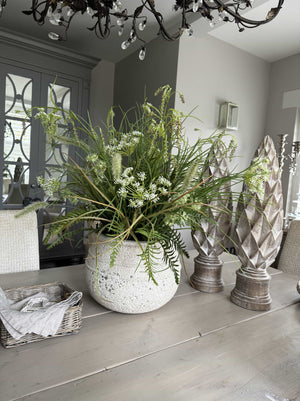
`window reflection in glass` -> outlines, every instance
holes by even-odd
[[[29,170],[31,137],[31,119],[28,113],[32,107],[32,79],[25,77],[12,74],[7,74],[5,80],[5,118],[4,141],[3,154],[4,164],[2,192],[3,196],[2,200],[8,204],[20,204],[25,196],[28,196],[29,184]]]

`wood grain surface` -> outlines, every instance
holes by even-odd
[[[111,312],[97,304],[87,293],[83,266],[72,266],[25,273],[0,275],[0,287],[7,288],[57,281],[63,282],[84,293],[84,313],[83,326],[79,334],[41,341],[12,349],[0,348],[0,401],[24,400],[33,401],[70,401],[126,401],[144,400],[163,401],[211,401],[263,401],[275,396],[280,397],[277,401],[286,399],[300,401],[300,373],[299,369],[300,331],[300,318],[299,295],[296,290],[297,278],[271,268],[271,295],[273,300],[270,312],[256,312],[243,309],[231,303],[229,297],[234,284],[238,264],[225,255],[223,274],[225,289],[221,293],[207,294],[196,291],[190,287],[184,274],[177,294],[169,303],[159,310],[141,315],[128,315]],[[193,270],[193,259],[185,263],[189,276]]]

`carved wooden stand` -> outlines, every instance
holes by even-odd
[[[221,260],[218,256],[206,256],[199,254],[194,260],[194,272],[191,277],[191,282],[193,287],[198,290],[209,293],[214,293],[222,291],[224,286],[222,278],[221,278],[223,262]]]
[[[271,276],[267,273],[266,269],[254,269],[249,267],[243,268],[237,270],[236,275],[236,285],[231,294],[231,301],[237,305],[246,309],[257,311],[265,311],[270,310],[271,304],[271,298],[269,294],[269,287]]]

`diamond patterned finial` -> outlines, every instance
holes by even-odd
[[[192,231],[192,237],[195,248],[198,250],[199,254],[195,259],[194,272],[191,277],[191,282],[193,287],[198,290],[211,293],[218,292],[223,290],[223,283],[221,275],[223,263],[218,256],[223,252],[228,237],[227,236],[231,228],[232,197],[230,181],[221,187],[217,198],[207,203],[211,206],[207,208],[207,219],[200,221],[200,228],[196,231]],[[227,152],[224,145],[216,141],[207,158],[207,167],[203,174],[208,180],[214,178],[220,178],[229,174],[229,169],[227,159],[225,156]]]
[[[232,196],[230,182],[220,187],[219,198],[210,202],[209,205],[214,207],[213,208],[209,207],[207,213],[207,219],[200,222],[201,230],[192,231],[192,235],[193,243],[200,255],[207,256],[219,256],[224,250],[225,245],[228,238],[227,236],[231,228]],[[204,177],[211,177],[220,178],[229,174],[229,168],[227,158],[223,156],[227,151],[223,149],[223,145],[218,144],[218,145],[213,146],[208,157],[208,167],[204,173]]]
[[[270,172],[269,178],[263,184],[263,192],[259,196],[257,193],[251,194],[248,187],[244,184],[237,209],[237,220],[235,230],[236,238],[235,238],[237,254],[242,264],[242,268],[236,271],[236,283],[235,287],[231,293],[231,301],[237,305],[247,309],[263,311],[269,310],[271,306],[271,299],[269,291],[270,276],[267,272],[267,268],[272,264],[279,250],[282,238],[283,218],[283,199],[281,183],[281,172],[276,154],[274,143],[270,137],[266,136],[257,150],[254,158],[265,159]]]
[[[237,255],[242,263],[242,267],[251,267],[255,269],[263,269],[269,267],[274,261],[279,250],[282,238],[283,216],[283,199],[281,181],[281,173],[274,144],[270,136],[266,136],[257,150],[254,157],[261,159],[265,158],[268,162],[268,167],[270,171],[270,175],[268,179],[264,184],[263,196],[259,196],[255,193],[249,198],[248,186],[244,185],[237,210],[238,217],[235,230],[236,235]]]

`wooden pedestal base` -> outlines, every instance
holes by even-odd
[[[193,288],[203,292],[212,293],[219,292],[223,290],[223,281],[221,277],[223,263],[218,256],[208,256],[198,255],[194,260],[194,272],[191,277],[191,281]]]
[[[236,285],[231,294],[231,301],[237,305],[246,309],[257,311],[265,311],[270,310],[271,304],[271,298],[269,292],[270,276],[265,269],[258,270],[247,267],[243,267],[236,271]]]

